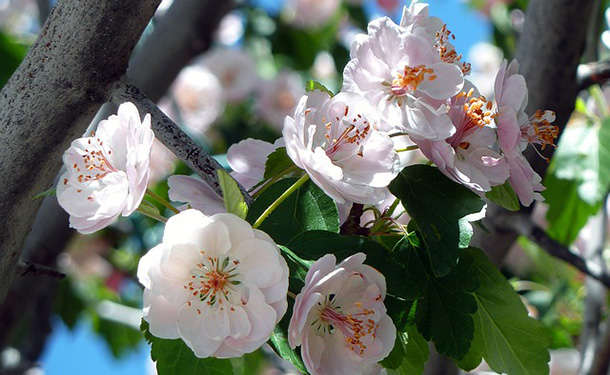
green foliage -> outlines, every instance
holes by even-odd
[[[92,322],[95,333],[96,332],[105,340],[115,358],[120,358],[124,355],[136,349],[142,338],[141,334],[138,330],[124,324],[97,316],[98,315],[92,315]]]
[[[267,157],[267,160],[265,166],[264,179],[268,179],[285,173],[290,169],[295,167],[294,162],[290,158],[287,153],[285,147],[279,147]]]
[[[381,364],[388,369],[388,375],[417,375],[423,373],[424,367],[429,355],[429,350],[427,341],[420,334],[414,326],[406,333],[398,333],[397,340],[395,347],[388,360],[381,361]],[[397,367],[395,364],[399,362]],[[392,365],[390,367],[385,365]]]
[[[389,186],[390,191],[402,201],[408,213],[415,222],[431,261],[433,273],[436,277],[446,276],[457,263],[459,249],[467,247],[473,233],[473,229],[469,222],[481,218],[484,214],[485,203],[475,194],[467,188],[450,180],[434,167],[422,165],[415,165],[405,168]]]
[[[325,86],[322,84],[318,82],[313,80],[309,80],[306,85],[306,91],[308,92],[317,91],[315,90],[321,91],[327,93],[330,97],[334,97],[334,93]]]
[[[339,218],[336,203],[312,182],[308,181],[294,193],[278,206],[266,219],[259,228],[271,236],[278,244],[285,245],[295,236],[308,230],[323,230],[339,233]],[[250,223],[254,223],[267,208],[297,180],[291,178],[280,180],[271,186],[260,195],[250,207],[247,218]]]
[[[549,374],[548,362],[550,358],[547,348],[549,341],[545,330],[541,323],[528,316],[527,311],[521,300],[512,287],[498,270],[480,250],[471,249],[467,252],[472,255],[477,272],[481,278],[481,285],[473,294],[478,307],[475,317],[475,336],[474,343],[471,347],[471,351],[461,363],[466,369],[471,368],[482,356],[494,371],[514,375],[524,375]]]
[[[38,194],[31,198],[33,199],[37,199],[42,198],[48,196],[56,196],[56,188],[51,188]]]
[[[81,314],[85,308],[85,304],[73,287],[70,278],[65,278],[58,283],[58,289],[54,301],[54,311],[62,320],[68,328],[73,329],[76,325]]]
[[[570,127],[565,130],[546,177],[544,183],[547,188],[543,193],[549,206],[547,217],[549,224],[548,232],[551,237],[564,244],[571,244],[576,238],[580,230],[586,223],[589,217],[593,215],[598,211],[610,185],[610,169],[607,168],[610,164],[610,118],[604,121],[600,127],[592,126],[580,126]]]
[[[233,367],[230,360],[226,359],[206,358],[204,359],[196,357],[190,348],[180,339],[161,339],[154,336],[149,332],[149,327],[147,322],[143,320],[141,325],[141,329],[147,341],[151,346],[151,359],[156,362],[157,371],[159,375],[174,375],[193,374],[222,375],[233,374]]]
[[[495,186],[490,191],[485,194],[487,198],[491,201],[504,208],[511,211],[517,211],[520,209],[520,205],[518,197],[514,190],[507,180],[503,185]]]
[[[244,197],[236,182],[226,171],[219,169],[217,171],[219,184],[223,194],[223,199],[227,212],[234,214],[240,218],[245,219],[248,211],[248,207],[244,201]]]
[[[0,88],[3,87],[17,68],[26,54],[28,47],[16,41],[6,33],[0,32],[0,61],[2,62],[0,65]]]
[[[276,327],[273,332],[270,339],[270,343],[275,351],[283,358],[289,361],[303,374],[308,374],[308,373],[300,357],[300,353],[290,347],[287,338],[286,331],[280,327]]]
[[[403,239],[393,251],[395,256],[406,269],[409,277],[405,283],[413,283],[422,293],[422,298],[418,300],[415,318],[417,328],[426,339],[433,341],[438,352],[445,355],[458,360],[466,355],[474,335],[474,326],[472,316],[477,310],[476,301],[470,293],[479,286],[479,279],[472,260],[468,253],[462,254],[458,265],[452,269],[448,275],[438,278],[434,275],[430,261],[424,250],[413,246],[407,241]]]

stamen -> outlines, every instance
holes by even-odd
[[[448,30],[445,23],[442,28],[436,34],[436,39],[435,46],[438,51],[442,61],[453,64],[457,63],[461,63],[461,72],[465,75],[469,74],[471,70],[471,64],[467,63],[462,63],[461,62],[462,56],[461,54],[458,55],[454,48],[448,48],[447,43],[449,38],[455,40],[455,35]]]
[[[432,68],[428,68],[424,65],[420,65],[415,67],[405,66],[403,72],[397,74],[397,78],[393,80],[391,88],[392,94],[396,96],[402,96],[408,93],[414,92],[425,79],[431,81],[437,78]]]
[[[535,114],[529,118],[529,123],[522,127],[522,138],[526,140],[528,143],[541,145],[541,150],[544,150],[547,145],[549,145],[556,148],[557,146],[553,143],[558,136],[559,130],[558,126],[552,125],[551,124],[555,119],[555,113],[552,111],[543,111],[537,110]]]

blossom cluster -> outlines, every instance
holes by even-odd
[[[401,204],[387,188],[402,170],[423,155],[448,177],[481,195],[508,182],[524,206],[541,199],[542,181],[522,154],[528,144],[544,148],[552,144],[557,136],[553,111],[538,111],[530,116],[526,114],[528,95],[524,77],[518,74],[518,63],[504,61],[496,75],[493,98],[487,99],[468,78],[470,67],[451,43],[453,36],[441,20],[428,14],[428,5],[414,1],[404,11],[399,25],[385,16],[369,23],[367,33],[359,35],[351,47],[349,63],[344,67],[342,91],[334,95],[327,90],[313,90],[294,100],[299,79],[284,71],[279,80],[265,86],[257,113],[269,123],[283,123],[282,136],[274,144],[249,138],[230,147],[226,156],[234,179],[255,195],[279,178],[295,175],[309,178],[336,203],[343,223],[354,204],[375,208],[359,217],[361,226],[376,226],[380,215],[391,214]],[[269,235],[228,210],[221,197],[202,180],[181,174],[168,179],[170,201],[186,203],[176,208],[165,202],[176,214],[168,219],[147,213],[166,222],[162,241],[142,257],[136,274],[143,287],[143,318],[148,324],[150,333],[161,339],[182,339],[197,357],[231,358],[255,351],[267,341],[288,309],[289,268],[281,249]],[[295,295],[288,331],[288,343],[299,349],[305,366],[311,374],[360,374],[380,371],[379,362],[390,354],[397,336],[396,329],[385,308],[386,280],[379,271],[365,264],[366,255],[358,252],[338,262],[334,254],[324,255],[310,266],[300,293]],[[128,216],[140,207],[150,178],[151,152],[154,140],[150,115],[142,117],[133,103],[123,103],[116,114],[101,122],[94,134],[75,140],[63,156],[66,169],[57,186],[58,203],[69,213],[71,226],[83,233],[93,233],[113,223],[120,215]],[[227,101],[241,100],[258,85],[247,71],[222,63],[220,54],[207,57],[210,71],[184,70],[187,80],[207,82],[196,87],[177,80],[178,93],[192,90],[201,102],[192,107],[209,106],[207,112],[194,112],[186,118],[196,132],[208,126]],[[276,177],[265,176],[268,156],[283,148],[293,164]],[[252,66],[246,55],[232,60],[233,65]],[[409,219],[399,213],[389,221],[399,226]],[[220,86],[226,88],[225,97],[208,100]]]

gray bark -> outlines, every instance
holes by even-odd
[[[41,200],[31,198],[49,188],[61,164],[61,155],[73,139],[81,136],[98,109],[107,100],[111,85],[125,73],[131,52],[161,0],[62,0],[54,8],[34,45],[18,69],[0,93],[0,165],[4,166],[0,171],[0,240],[0,303],[4,299],[27,234],[32,225]]]
[[[560,129],[561,134],[574,108],[576,96],[579,90],[576,75],[578,65],[586,44],[588,27],[595,0],[583,0],[579,1],[567,0],[531,0],[528,7],[523,31],[518,46],[517,60],[520,64],[519,72],[524,75],[528,86],[529,98],[527,113],[531,115],[537,110],[554,110],[557,117],[555,123]],[[489,234],[477,231],[472,245],[483,248],[497,266],[501,263],[517,236],[514,232],[504,230],[493,225],[493,220],[484,222],[490,230]],[[548,162],[539,156],[530,145],[525,154],[535,171],[544,177],[548,168]],[[506,211],[490,203],[488,216],[501,215]],[[548,146],[542,153],[549,158],[552,154],[553,148]]]

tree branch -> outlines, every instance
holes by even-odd
[[[525,213],[508,213],[496,216],[489,222],[493,227],[494,230],[504,232],[509,231],[516,235],[522,235],[526,237],[537,244],[551,255],[570,264],[585,274],[590,276],[603,283],[606,287],[610,288],[610,274],[606,273],[603,267],[590,260],[586,259],[579,254],[571,250],[566,246],[554,240],[541,228],[533,223],[529,215]]]
[[[596,84],[602,85],[610,80],[610,59],[602,61],[584,64],[579,65],[577,74],[578,90],[584,90]]]
[[[217,170],[224,168],[221,165],[196,143],[176,124],[159,109],[148,97],[144,95],[140,89],[125,79],[117,83],[112,92],[112,101],[117,105],[126,101],[133,101],[142,113],[150,113],[152,117],[152,127],[157,138],[177,156],[190,168],[194,171],[220,196],[222,196],[217,174]],[[246,204],[251,204],[253,200],[249,193],[241,184],[237,183],[245,199]]]

